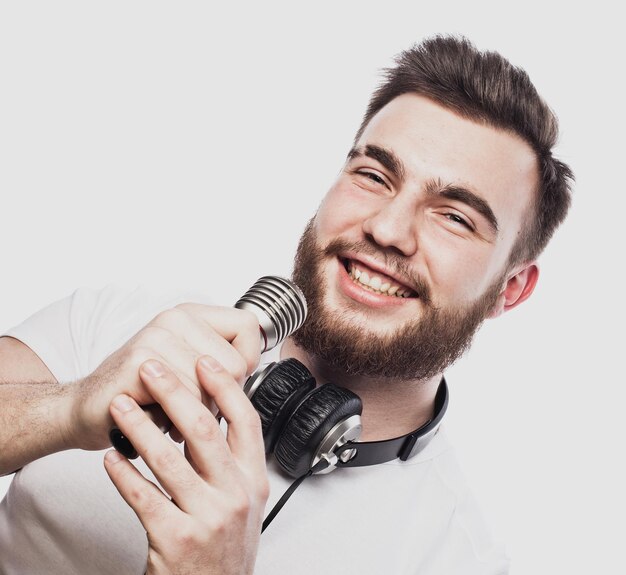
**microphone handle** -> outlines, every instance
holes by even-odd
[[[114,448],[128,459],[136,459],[138,454],[131,442],[117,427],[112,427],[109,433],[109,437]],[[146,414],[157,426],[164,434],[170,431],[172,423],[166,415],[160,405],[156,403],[142,406],[142,408]]]
[[[291,281],[278,276],[263,276],[236,302],[235,307],[253,312],[257,317],[259,321],[261,353],[271,349],[280,343],[299,328],[306,318],[307,310],[306,300],[300,289]],[[114,448],[128,459],[136,459],[138,454],[131,442],[117,427],[113,427],[108,434]],[[172,428],[172,423],[158,404],[152,404],[141,407],[163,433],[167,433]]]

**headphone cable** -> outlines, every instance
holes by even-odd
[[[310,469],[303,475],[296,479],[284,493],[265,519],[262,525],[261,533],[263,533],[297,488],[305,479],[313,474],[325,469],[331,464],[326,458],[322,458],[319,462]]]

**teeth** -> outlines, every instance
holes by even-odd
[[[351,277],[361,285],[374,292],[386,295],[400,297],[407,297],[411,294],[411,290],[403,288],[397,285],[393,285],[388,281],[383,282],[381,278],[377,276],[370,277],[368,272],[360,270],[355,266],[353,262],[350,262],[349,267],[349,273]]]

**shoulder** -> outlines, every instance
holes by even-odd
[[[82,349],[83,367],[86,372],[91,372],[111,353],[120,347],[154,318],[158,314],[183,302],[210,303],[210,299],[205,294],[181,289],[161,289],[157,287],[141,285],[135,286],[123,286],[116,284],[110,284],[101,289],[82,288],[74,292],[70,319],[75,333],[79,335]]]
[[[455,449],[445,433],[444,425],[424,450],[406,462],[389,462],[397,467],[406,467],[402,473],[412,485],[413,508],[416,513],[427,514],[429,527],[421,533],[421,537],[429,539],[429,552],[419,572],[428,573],[454,573],[490,575],[507,573],[509,563],[504,544],[494,533],[486,520],[479,504],[459,463]]]
[[[21,341],[33,350],[42,360],[59,381],[69,381],[77,379],[91,372],[112,352],[122,345],[153,318],[157,313],[186,301],[193,301],[199,303],[211,303],[207,294],[192,290],[162,289],[146,286],[128,286],[117,284],[108,284],[101,288],[81,287],[62,299],[53,302],[38,311],[18,325],[9,330],[5,334]]]

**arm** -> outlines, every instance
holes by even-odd
[[[69,388],[59,385],[53,375],[35,353],[23,343],[11,337],[1,337],[0,342],[0,433],[0,476],[17,470],[30,461],[57,451],[70,448],[65,427],[68,417],[67,413]]]
[[[114,397],[124,392],[142,406],[156,402],[139,379],[138,370],[143,361],[153,358],[166,362],[189,389],[199,397],[203,396],[195,371],[195,362],[200,355],[211,352],[236,379],[242,381],[259,363],[258,322],[253,314],[242,310],[193,304],[182,304],[159,314],[123,346],[111,355],[90,375],[73,383],[59,385],[34,353],[15,341],[4,338],[0,372],[0,397],[2,408],[0,418],[0,474],[9,473],[42,456],[69,448],[97,450],[110,446],[108,432],[113,425],[108,406]]]

